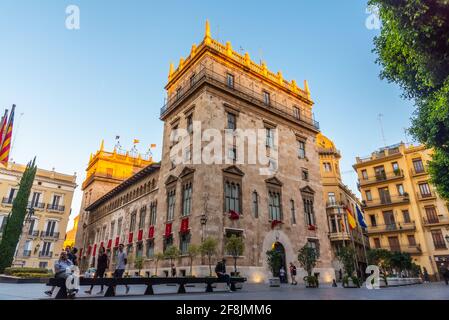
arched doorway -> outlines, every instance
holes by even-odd
[[[275,270],[275,274],[274,275],[275,277],[279,277],[281,268],[284,268],[285,272],[285,276],[286,275],[284,279],[281,279],[281,282],[286,283],[288,283],[288,274],[286,262],[286,255],[284,246],[279,242],[275,242],[273,245],[273,249],[280,253],[281,259],[280,267],[279,270]]]

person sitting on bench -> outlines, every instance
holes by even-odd
[[[219,279],[220,280],[224,280],[226,281],[229,292],[232,292],[231,287],[231,280],[229,275],[227,274],[226,273],[226,259],[224,258],[222,258],[222,260],[218,262],[215,268],[215,270],[216,274]]]
[[[58,278],[67,279],[70,274],[70,273],[67,272],[67,269],[72,267],[73,265],[72,261],[67,258],[67,253],[63,250],[60,255],[59,260],[55,262],[54,268],[55,270],[55,278]],[[55,286],[53,286],[51,290],[45,292],[45,295],[46,294],[51,297],[55,288]],[[70,295],[74,295],[74,292],[70,292]]]

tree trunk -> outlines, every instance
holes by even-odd
[[[192,276],[193,272],[193,259],[191,256],[190,263],[190,276]]]
[[[211,260],[211,256],[209,254],[208,258],[209,264],[210,274],[210,278],[212,275]]]
[[[234,273],[237,274],[237,257],[234,257]]]

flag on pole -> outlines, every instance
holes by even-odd
[[[356,207],[358,221],[360,226],[365,229],[367,228],[367,225],[362,212],[358,205]]]
[[[3,165],[7,166],[9,159],[11,147],[12,134],[13,130],[14,117],[15,109],[15,105],[13,105],[12,109],[6,129],[5,137],[4,138],[0,151],[0,161]]]
[[[346,208],[348,223],[351,230],[355,229],[357,225],[357,223],[351,211],[347,208]]]
[[[140,140],[136,139],[134,139],[133,144],[137,144],[140,143]]]
[[[150,148],[156,148],[156,144],[151,144]]]
[[[0,125],[0,148],[3,143],[6,132],[6,128],[8,119],[8,109],[6,109],[5,112],[4,116],[2,118]]]

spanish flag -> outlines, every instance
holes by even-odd
[[[134,139],[133,142],[133,144],[137,144],[141,142],[140,141],[139,139]]]
[[[357,223],[351,211],[347,208],[346,208],[348,223],[351,230],[355,229],[357,225]]]
[[[1,163],[5,166],[7,166],[9,160],[11,145],[12,136],[14,119],[15,107],[15,105],[13,105],[9,120],[6,129],[5,135],[0,151],[0,163]]]

